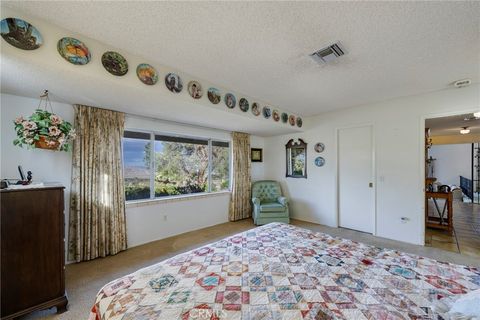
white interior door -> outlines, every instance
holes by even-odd
[[[374,168],[374,154],[372,138],[373,132],[372,125],[352,128],[340,129],[338,133],[338,194],[339,216],[339,225],[342,227],[370,233],[374,233],[375,209]]]

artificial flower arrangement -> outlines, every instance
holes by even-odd
[[[75,137],[75,131],[70,123],[64,120],[57,115],[46,110],[36,109],[34,113],[27,119],[20,117],[14,120],[15,130],[17,134],[17,138],[13,142],[13,144],[22,147],[25,145],[29,148],[39,148],[63,151],[69,151],[71,148],[71,142]]]

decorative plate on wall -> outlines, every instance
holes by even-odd
[[[188,84],[188,91],[191,97],[195,99],[199,99],[203,96],[203,92],[202,87],[200,83],[196,81],[190,81]]]
[[[158,76],[157,72],[154,67],[148,64],[144,63],[142,63],[137,66],[136,72],[138,77],[144,84],[148,85],[152,85],[156,84],[158,80]]]
[[[278,122],[280,119],[280,115],[278,110],[273,110],[272,116],[274,121]]]
[[[121,76],[125,75],[128,71],[128,64],[125,58],[120,54],[116,52],[110,51],[106,51],[102,56],[101,60],[104,67],[108,72],[116,76]]]
[[[168,73],[165,77],[165,84],[168,89],[172,92],[174,93],[178,93],[182,91],[183,87],[183,83],[181,79],[177,74],[173,73]]]
[[[239,106],[240,108],[243,112],[247,112],[249,109],[249,103],[247,99],[243,98],[242,97],[239,101]]]
[[[214,104],[218,104],[221,100],[221,98],[220,91],[216,88],[211,87],[211,88],[208,89],[207,95],[210,102]]]
[[[225,93],[224,100],[225,104],[228,108],[233,109],[236,105],[236,100],[235,96],[231,93],[227,93],[226,95]]]
[[[32,25],[26,21],[16,18],[4,18],[0,23],[0,32],[2,37],[11,45],[20,49],[27,50],[33,50],[39,48],[43,43],[43,39],[39,31]]]
[[[271,116],[271,109],[269,108],[270,107],[264,106],[262,110],[262,115],[263,113],[264,118],[269,119]]]
[[[296,119],[294,115],[290,115],[289,118],[289,122],[291,126],[294,126],[295,125],[295,121]]]
[[[322,157],[318,157],[313,161],[315,161],[315,165],[318,167],[322,167],[325,163],[325,159]]]
[[[302,118],[298,117],[297,116],[296,123],[299,128],[301,128],[303,126],[303,122]]]
[[[283,123],[287,123],[288,122],[288,118],[289,118],[287,113],[283,112],[281,115],[281,119]]]
[[[91,57],[90,51],[84,43],[77,39],[69,37],[64,37],[58,41],[57,45],[57,49],[59,53],[64,59],[73,64],[78,65],[86,65],[90,61]]]
[[[314,149],[317,153],[320,153],[324,151],[325,147],[325,145],[323,143],[319,142],[315,144]]]
[[[258,103],[254,102],[252,105],[252,110],[251,108],[252,114],[254,114],[255,116],[259,116],[261,112]]]

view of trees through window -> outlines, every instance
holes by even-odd
[[[151,133],[139,133],[126,131],[123,142],[126,200],[148,199],[154,197],[173,196],[177,195],[228,190],[229,186],[230,167],[229,152],[229,143],[218,141],[160,135],[155,135],[153,140]],[[153,192],[150,190],[153,185]]]

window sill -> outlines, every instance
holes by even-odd
[[[229,191],[218,191],[220,192],[202,193],[184,195],[172,196],[153,199],[136,200],[125,202],[126,208],[130,208],[146,206],[155,205],[163,203],[177,202],[184,201],[213,197],[229,194],[232,193]]]

